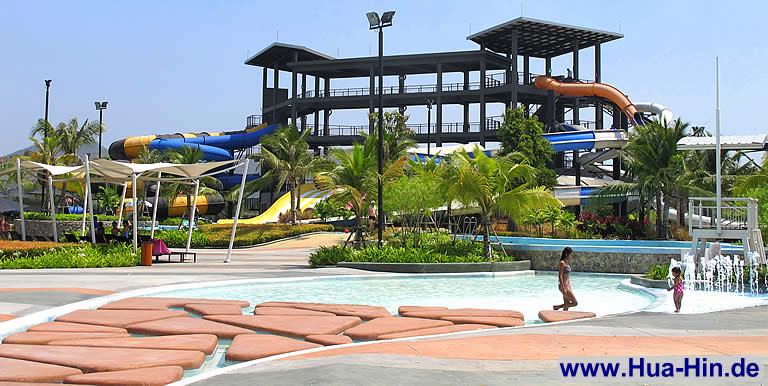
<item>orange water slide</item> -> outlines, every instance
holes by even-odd
[[[602,83],[568,83],[560,82],[550,77],[541,75],[535,78],[535,86],[538,88],[555,91],[556,93],[567,96],[595,96],[604,98],[609,100],[618,106],[626,115],[630,121],[634,120],[638,112],[636,107],[622,91],[608,84]]]

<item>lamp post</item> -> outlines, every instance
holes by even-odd
[[[98,102],[94,102],[96,108],[99,112],[99,132],[98,153],[98,157],[101,158],[102,156],[102,144],[103,122],[103,112],[107,107],[108,102],[106,101],[100,102],[96,101]]]
[[[431,141],[430,137],[431,127],[431,111],[433,103],[433,99],[426,99],[426,106],[428,110],[427,131],[427,157],[431,157],[430,151]]]
[[[384,70],[383,61],[383,28],[392,25],[392,21],[395,11],[385,11],[380,18],[377,12],[370,12],[366,14],[370,25],[370,30],[378,30],[379,89],[378,103],[379,107],[378,128],[378,155],[377,159],[378,171],[378,193],[377,228],[378,244],[380,248],[382,244],[384,222],[383,195],[383,183],[382,179],[384,158],[383,139],[383,121],[384,117],[383,106],[383,74]]]
[[[49,94],[50,86],[52,82],[53,81],[49,79],[44,81],[46,89],[45,100],[44,119],[46,126],[43,133],[45,139],[46,137],[47,139],[48,131],[48,127],[50,126],[48,118],[49,102]]]

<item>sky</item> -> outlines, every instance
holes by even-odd
[[[476,44],[466,40],[467,35],[521,16],[622,33],[625,38],[602,45],[602,81],[618,87],[635,102],[648,101],[664,104],[685,121],[715,130],[715,56],[720,57],[722,135],[768,133],[763,100],[768,89],[768,50],[764,39],[768,34],[768,25],[764,21],[768,2],[724,1],[433,1],[307,0],[285,1],[82,1],[14,1],[4,2],[0,16],[0,134],[0,155],[29,145],[29,132],[44,111],[45,79],[52,79],[49,119],[53,124],[73,118],[99,120],[93,101],[110,101],[104,116],[105,146],[117,139],[135,135],[213,130],[238,130],[244,128],[246,116],[261,113],[261,69],[243,64],[244,60],[275,41],[305,46],[335,57],[355,57],[377,52],[375,34],[367,29],[366,11],[396,10],[394,25],[385,32],[385,55],[478,49]],[[349,112],[332,116],[333,124],[360,124],[366,122],[364,112]],[[580,74],[591,74],[594,65],[590,48],[581,54]],[[554,73],[564,73],[570,59],[568,55],[554,61]],[[422,111],[409,109],[412,123],[425,121]],[[461,118],[452,109],[443,121],[457,121]],[[534,62],[530,71],[542,72],[543,63]],[[280,85],[289,85],[290,74],[284,74]],[[367,87],[367,78],[356,81],[357,86]],[[397,83],[395,77],[384,83]]]

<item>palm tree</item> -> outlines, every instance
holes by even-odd
[[[100,186],[99,192],[96,197],[100,203],[107,213],[113,214],[115,213],[115,209],[121,205],[121,195],[116,187],[112,186],[105,186]]]
[[[265,165],[271,169],[277,179],[277,186],[289,185],[290,197],[291,223],[295,224],[299,221],[298,214],[300,207],[300,187],[303,180],[324,168],[327,163],[323,158],[313,156],[310,152],[307,140],[312,131],[308,129],[300,131],[294,126],[287,126],[279,129],[274,133],[263,138],[261,153],[259,157]]]
[[[90,122],[87,120],[80,126],[78,119],[75,117],[66,122],[60,122],[55,128],[41,118],[31,132],[33,136],[48,133],[43,137],[54,135],[59,137],[61,152],[65,154],[75,154],[82,145],[94,143],[100,131],[100,126],[98,122]]]
[[[521,156],[516,154],[494,158],[487,156],[479,147],[475,147],[472,155],[463,149],[450,155],[444,174],[445,189],[450,201],[458,201],[466,206],[477,206],[480,210],[483,235],[483,252],[487,259],[493,258],[490,243],[491,213],[505,214],[515,221],[520,222],[526,213],[536,210],[543,210],[550,207],[558,207],[563,206],[548,189],[538,186],[532,186],[536,177],[536,170],[524,161],[520,162]]]
[[[186,195],[186,202],[185,215],[191,212],[192,204],[192,196],[194,193],[194,186],[186,182],[167,182],[161,185],[161,191],[164,197],[168,198],[170,201],[181,195]],[[194,164],[201,161],[203,157],[203,152],[195,147],[187,146],[183,146],[172,151],[168,151],[164,153],[167,160],[172,163],[181,164]],[[198,195],[213,194],[217,194],[222,188],[221,181],[211,176],[199,177],[199,186]],[[180,223],[179,228],[180,230],[183,223]],[[193,225],[189,224],[190,228]]]
[[[332,149],[329,154],[338,163],[331,170],[318,173],[315,178],[315,182],[319,189],[332,192],[329,199],[335,199],[347,203],[354,214],[356,223],[355,236],[355,245],[359,246],[364,242],[363,233],[363,220],[367,215],[371,199],[376,194],[378,181],[377,164],[377,154],[375,146],[355,143],[350,150]],[[388,165],[381,177],[384,182],[390,181],[400,176],[406,163],[406,158],[402,157]]]
[[[688,182],[679,177],[684,174],[684,158],[682,152],[676,149],[679,140],[686,136],[688,124],[678,119],[669,126],[657,121],[650,122],[644,125],[636,126],[626,146],[621,150],[623,158],[628,166],[627,175],[631,180],[605,186],[596,193],[597,197],[605,198],[635,194],[641,197],[641,209],[644,205],[643,199],[654,198],[657,213],[656,220],[657,238],[666,239],[667,235],[668,208],[667,201],[683,192],[700,191]],[[641,210],[641,220],[644,215]]]

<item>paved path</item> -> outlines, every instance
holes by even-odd
[[[90,290],[123,291],[140,288],[180,283],[253,278],[336,275],[345,274],[361,274],[366,272],[341,268],[311,269],[307,263],[307,257],[312,250],[322,245],[333,245],[345,239],[347,235],[336,233],[307,235],[258,247],[233,250],[232,263],[223,263],[227,250],[198,249],[198,263],[162,263],[147,267],[137,267],[90,269],[60,269],[0,270],[0,314],[24,315],[48,308],[86,299],[101,295]],[[80,291],[61,291],[62,287],[76,288]],[[10,291],[15,288],[21,291]]]
[[[464,337],[426,338],[414,342],[384,343],[331,350],[253,366],[203,381],[198,385],[248,385],[257,380],[261,385],[393,385],[505,385],[616,384],[617,379],[586,378],[565,380],[560,373],[559,357],[588,359],[605,358],[623,358],[630,356],[666,357],[680,361],[682,356],[702,355],[731,357],[746,355],[762,364],[763,373],[768,362],[768,306],[695,315],[643,313],[608,317],[562,324],[473,333]],[[730,384],[763,384],[768,378],[762,376],[757,380],[741,381],[718,378],[677,379],[623,379],[621,383],[643,385]]]

